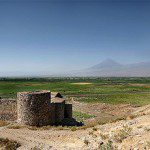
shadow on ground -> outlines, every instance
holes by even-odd
[[[66,118],[61,121],[62,122],[56,123],[56,125],[69,126],[82,126],[85,124],[82,122],[78,122],[77,120],[73,118],[69,119],[70,118]]]

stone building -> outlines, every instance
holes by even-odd
[[[65,103],[65,99],[63,99],[60,93],[54,94],[57,96],[53,96],[51,99],[51,93],[52,92],[44,90],[46,91],[25,92],[21,92],[17,93],[17,119],[18,123],[27,125],[36,126],[54,125],[61,124],[64,119],[69,118],[67,119],[72,119],[72,104],[67,104]]]

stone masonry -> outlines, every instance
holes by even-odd
[[[17,119],[18,123],[26,125],[37,126],[53,125],[57,124],[61,124],[61,123],[65,117],[66,118],[72,119],[72,105],[70,104],[65,104],[65,100],[62,98],[53,98],[51,103],[51,92],[49,91],[43,90],[45,91],[26,92],[21,92],[17,93]]]

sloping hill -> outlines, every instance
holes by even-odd
[[[136,149],[143,150],[149,150],[150,148],[150,104],[136,109],[127,119],[119,121],[112,123],[108,123],[103,125],[99,125],[85,129],[79,129],[70,131],[69,128],[67,130],[64,126],[64,130],[58,127],[57,130],[51,127],[42,130],[34,128],[34,127],[30,129],[26,127],[22,127],[14,126],[14,128],[10,128],[11,126],[0,127],[0,139],[6,138],[17,141],[17,142],[21,143],[21,147],[17,149],[20,150],[41,149],[48,150],[52,149],[71,150],[83,150],[108,149],[115,150],[113,149],[120,150],[132,150]]]
[[[74,71],[71,75],[76,76],[90,76],[107,77],[149,77],[150,75],[150,62],[146,62],[131,64],[126,65],[120,64],[110,59],[108,59],[98,64],[93,66],[89,68],[87,68],[83,70],[78,71]]]

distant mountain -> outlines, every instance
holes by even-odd
[[[123,66],[122,65],[118,63],[111,59],[107,59],[102,62],[98,64],[93,66],[90,68],[88,69],[98,69],[109,68],[113,68],[111,67],[116,68]]]
[[[18,71],[10,72],[0,72],[0,77],[54,77],[67,76],[86,77],[150,77],[150,62],[142,62],[138,63],[128,64],[127,65],[121,64],[111,59],[107,59],[102,62],[98,64],[82,70],[77,70],[69,72],[63,73],[53,73],[49,71],[45,72],[40,71],[34,72],[16,72]]]
[[[144,62],[131,64],[125,65],[118,63],[113,60],[109,59],[106,60],[100,63],[89,68],[83,70],[77,71],[72,72],[71,76],[90,76],[107,77],[150,77],[150,62]]]

